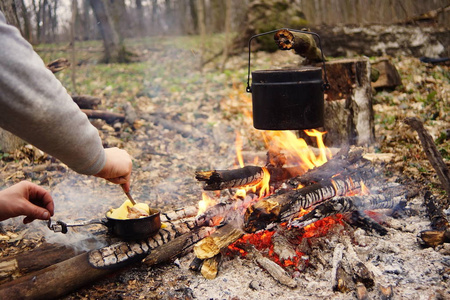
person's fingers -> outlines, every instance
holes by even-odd
[[[40,186],[33,184],[32,184],[28,187],[29,191],[29,201],[36,205],[46,209],[50,214],[52,217],[54,213],[54,203],[52,198],[49,192]]]
[[[47,220],[50,218],[50,212],[44,208],[35,205],[29,202],[29,206],[25,207],[25,211],[23,214],[27,216],[24,218],[23,223],[26,224],[31,222],[36,219]]]

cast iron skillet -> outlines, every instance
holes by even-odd
[[[77,222],[67,223],[60,221],[53,223],[50,219],[47,227],[56,232],[68,233],[68,227],[82,226],[94,224],[100,224],[106,226],[111,234],[125,240],[139,240],[148,238],[156,234],[161,227],[160,211],[150,208],[150,216],[134,219],[117,219],[108,217],[109,212],[105,213],[105,218],[101,219]]]

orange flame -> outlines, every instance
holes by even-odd
[[[200,215],[205,212],[207,208],[216,204],[217,202],[216,200],[210,197],[205,193],[203,191],[202,196],[202,200],[199,201],[198,206],[199,207],[198,209],[197,216]]]
[[[244,162],[242,154],[242,150],[243,144],[242,138],[239,132],[237,130],[236,132],[236,140],[235,144],[236,150],[237,160],[238,158],[239,165],[241,168],[244,167]]]

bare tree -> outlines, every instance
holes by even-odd
[[[107,63],[114,62],[129,62],[128,54],[123,43],[119,37],[118,33],[117,33],[113,24],[113,19],[109,11],[102,0],[90,0],[90,3],[98,23],[98,26],[103,40],[104,48],[104,55],[103,62]]]

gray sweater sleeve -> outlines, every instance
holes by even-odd
[[[4,15],[0,12],[0,126],[49,154],[57,158],[79,173],[90,175],[98,173],[103,167],[106,159],[104,150],[97,129],[91,125],[87,117],[72,100],[65,89],[52,73],[46,68],[44,63],[26,40],[22,38],[18,30],[14,27],[6,24]]]

